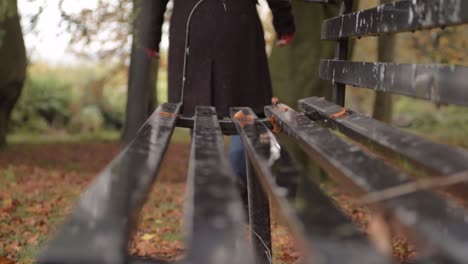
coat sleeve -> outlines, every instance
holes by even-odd
[[[141,0],[140,3],[139,17],[137,26],[138,34],[140,41],[140,45],[145,48],[148,48],[155,51],[159,51],[159,45],[161,40],[162,30],[162,26],[164,22],[164,15],[168,1],[169,0]]]
[[[267,0],[273,15],[273,24],[276,31],[279,37],[289,35],[295,33],[295,27],[290,0]]]

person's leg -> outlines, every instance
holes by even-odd
[[[229,156],[231,165],[236,175],[236,179],[239,190],[239,193],[243,202],[244,211],[247,223],[249,222],[248,201],[247,178],[247,173],[245,152],[243,144],[241,140],[240,136],[236,135],[231,137],[230,143]]]
[[[235,136],[231,136],[229,154],[230,161],[231,165],[233,167],[235,174],[236,172],[237,179],[241,185],[246,186],[247,180],[246,162],[245,157],[245,151],[239,135],[233,135]]]

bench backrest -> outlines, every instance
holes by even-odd
[[[322,39],[338,41],[337,52],[334,60],[321,60],[320,78],[334,82],[334,101],[344,107],[345,85],[351,85],[428,100],[439,103],[468,106],[468,93],[466,77],[468,73],[468,68],[452,65],[426,64],[408,64],[356,62],[347,61],[348,39],[355,38],[377,36],[436,28],[443,28],[468,23],[468,1],[438,0],[403,0],[381,5],[367,10],[351,12],[353,0],[343,0],[341,4],[341,15],[325,21],[322,26]]]

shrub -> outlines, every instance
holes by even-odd
[[[15,108],[13,117],[16,125],[21,127],[26,126],[33,120],[38,118],[44,120],[49,126],[60,127],[66,126],[70,118],[70,106],[73,100],[73,94],[71,84],[61,79],[56,75],[48,73],[49,74],[30,74],[27,79],[21,96]]]
[[[73,117],[70,123],[68,128],[69,132],[75,133],[90,132],[95,132],[103,128],[104,120],[100,110],[97,106],[91,105],[84,107],[80,109],[79,113]]]

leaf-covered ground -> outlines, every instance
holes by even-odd
[[[0,264],[11,263],[33,263],[39,249],[55,231],[57,226],[69,212],[73,202],[99,171],[118,153],[121,147],[117,142],[89,142],[33,144],[27,145],[15,144],[0,153]],[[129,252],[133,255],[152,258],[175,259],[182,257],[184,249],[182,226],[186,174],[188,165],[189,147],[188,143],[172,143],[169,149],[159,176],[140,217],[139,226],[129,245]],[[274,218],[272,228],[274,264],[297,263],[299,256],[289,231]],[[364,208],[356,206],[348,196],[339,192],[333,187],[325,188],[333,196],[346,214],[360,225],[365,232],[369,229],[369,212]],[[403,238],[395,237],[393,243],[393,255],[402,260],[412,259],[414,251]]]
[[[58,144],[36,145],[13,145],[0,153],[0,256],[22,263],[32,263],[37,250],[54,230],[57,225],[69,211],[70,207],[77,196],[90,181],[93,177],[120,149],[119,145],[106,143],[91,143],[89,144]]]
[[[85,143],[55,143],[27,145],[15,144],[0,153],[0,264],[9,263],[33,263],[39,249],[55,231],[57,226],[66,216],[77,197],[99,171],[117,154],[121,147],[118,143],[107,142],[89,142]],[[134,234],[129,247],[131,254],[144,257],[174,259],[182,256],[184,247],[181,229],[182,223],[186,173],[189,150],[188,144],[172,144],[165,159],[158,180],[143,209],[138,229]],[[287,230],[275,222],[273,230],[275,263],[292,263],[297,259],[294,244]]]

